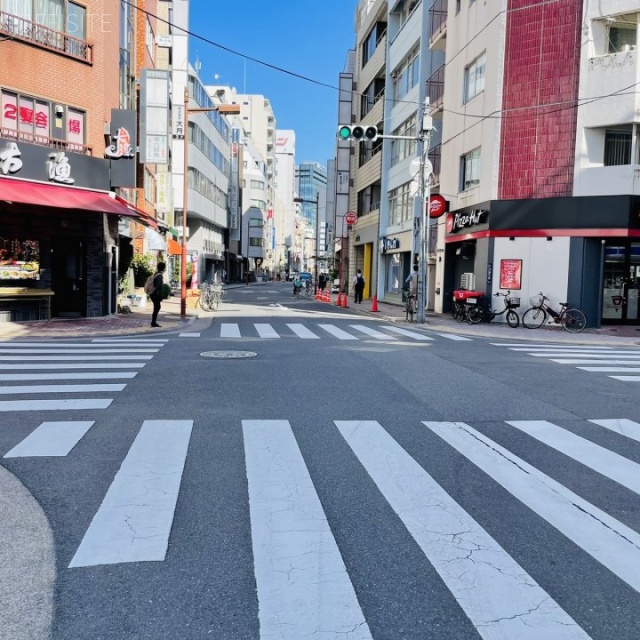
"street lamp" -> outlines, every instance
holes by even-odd
[[[184,95],[184,159],[183,166],[184,170],[183,183],[183,207],[182,230],[181,273],[181,299],[180,314],[182,318],[186,317],[187,283],[187,270],[186,266],[187,258],[187,224],[188,190],[188,173],[189,115],[193,113],[202,113],[216,111],[225,114],[231,115],[240,113],[240,106],[233,104],[221,104],[210,107],[205,107],[189,108],[189,91],[188,86],[185,86]]]
[[[302,198],[294,198],[294,203],[302,203],[315,204],[315,249],[314,272],[314,293],[317,293],[318,277],[319,232],[319,193],[317,190],[315,200],[309,200]]]

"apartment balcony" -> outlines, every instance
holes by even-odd
[[[0,35],[5,35],[13,40],[25,42],[89,64],[93,63],[92,50],[92,45],[85,41],[70,36],[65,33],[54,30],[32,21],[0,10]]]
[[[625,51],[590,57],[586,73],[581,73],[580,90],[580,101],[585,103],[578,107],[585,127],[601,127],[634,122],[640,109],[640,94],[636,91],[628,89],[636,86],[638,81],[638,53],[636,49],[629,48]],[[601,96],[612,96],[607,98]]]
[[[444,50],[446,46],[447,16],[447,0],[436,0],[429,10],[430,26],[429,45],[430,49]]]
[[[574,180],[574,196],[598,196],[629,195],[640,196],[640,164],[627,165],[603,166],[585,168],[577,171]]]
[[[426,82],[426,95],[430,98],[431,112],[431,116],[441,118],[443,113],[444,80],[445,78],[445,64],[435,71]]]

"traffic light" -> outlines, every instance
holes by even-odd
[[[368,126],[356,125],[341,125],[338,130],[338,139],[345,141],[350,141],[352,140],[357,142],[364,141],[372,142],[376,140],[378,136],[378,131],[377,127],[372,125]]]

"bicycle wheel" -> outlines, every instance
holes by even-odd
[[[522,322],[523,326],[529,329],[534,329],[538,328],[544,324],[546,320],[547,315],[545,310],[539,307],[532,307],[525,312],[522,318]]]
[[[468,321],[472,324],[477,324],[481,322],[482,318],[482,312],[479,307],[473,306],[468,309],[467,316]]]
[[[201,291],[199,298],[199,303],[203,311],[210,311],[210,308],[207,293],[206,291]]]
[[[564,329],[569,332],[576,333],[580,332],[585,328],[587,320],[585,315],[580,309],[572,308],[566,310],[562,315],[560,321]]]
[[[508,309],[506,313],[506,319],[509,326],[513,328],[517,328],[520,322],[518,314],[512,309]]]

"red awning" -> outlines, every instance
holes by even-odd
[[[0,178],[0,201],[53,208],[86,210],[102,213],[138,218],[140,222],[157,229],[157,222],[147,214],[127,202],[112,192],[95,191],[73,187],[67,187],[8,178]]]

